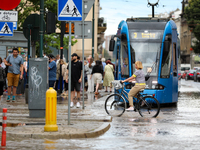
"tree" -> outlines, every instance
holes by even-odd
[[[108,59],[112,56],[110,56],[108,51],[105,49],[104,50],[104,58],[106,59]]]
[[[40,0],[21,0],[20,4],[19,5],[15,10],[18,11],[18,30],[23,30],[23,24],[25,20],[30,14],[37,13],[39,14],[40,12]],[[49,35],[45,34],[44,37],[44,42],[43,49],[46,54],[51,53],[49,46],[55,47],[56,49],[60,49],[60,34],[56,34],[54,33]],[[57,0],[44,0],[44,10],[46,11],[50,11],[56,14],[57,12]],[[63,48],[67,50],[68,50],[68,48],[69,38],[64,37],[63,42],[64,46]],[[34,44],[36,44],[36,55],[39,55],[39,43],[38,41]],[[56,25],[60,30],[61,26],[61,22],[57,21]],[[78,41],[73,39],[75,38],[73,37],[72,37],[72,41],[71,42],[72,46]],[[44,18],[46,21],[46,13],[44,13]]]
[[[59,50],[60,48],[60,34],[59,34],[54,33],[49,35],[45,34],[44,37],[44,52],[47,54],[51,53],[50,47],[49,46],[53,47]],[[64,37],[63,40],[63,46],[64,44],[63,48],[64,50],[68,50],[69,37]],[[74,36],[72,36],[71,45],[72,47],[77,41],[78,40],[74,40]],[[39,44],[37,41],[36,46],[36,50],[39,50]]]
[[[15,9],[17,12],[18,10],[18,30],[23,30],[23,23],[25,20],[30,14],[37,13],[39,14],[40,12],[40,0],[21,0],[20,4]],[[44,14],[44,18],[46,18],[46,11],[50,11],[54,13],[57,13],[57,0],[44,0],[44,8],[45,12]],[[57,21],[57,26],[60,27],[60,22]]]
[[[200,33],[199,35],[200,31],[200,0],[192,0],[190,1],[189,2],[189,6],[188,6],[185,8],[185,12],[184,17],[186,18],[188,25],[191,29],[191,30],[194,34],[194,36],[195,36],[197,40],[192,42],[195,44],[192,46],[191,46],[194,51],[194,53],[195,53],[199,54],[200,52]]]

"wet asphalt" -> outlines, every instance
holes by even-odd
[[[183,150],[181,149],[190,150],[199,150],[200,148],[200,83],[195,83],[192,81],[188,81],[182,80],[182,89],[179,97],[177,106],[171,107],[162,107],[159,116],[156,118],[142,118],[138,113],[132,112],[126,112],[120,117],[113,118],[113,120],[111,123],[111,127],[106,133],[101,136],[96,138],[82,139],[70,139],[66,140],[64,139],[52,140],[44,139],[40,140],[32,139],[14,139],[11,141],[7,141],[7,145],[6,149],[43,149],[47,150],[52,149],[95,149],[135,149],[141,150],[145,149],[158,150],[162,149],[171,150]],[[100,97],[95,97],[92,95],[89,96],[92,97],[91,102],[94,102],[96,113],[102,113],[104,108],[99,106],[103,106],[105,100]],[[102,115],[106,115],[104,112]],[[59,102],[62,103],[62,100]]]

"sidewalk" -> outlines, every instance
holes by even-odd
[[[85,138],[96,137],[106,132],[110,127],[110,123],[113,119],[105,113],[104,107],[105,97],[110,93],[100,92],[100,95],[97,97],[94,96],[94,93],[85,93],[85,110],[82,109],[82,99],[81,102],[81,108],[71,108],[70,125],[68,125],[68,97],[58,97],[57,102],[57,118],[58,132],[44,132],[45,118],[29,118],[28,104],[25,104],[25,100],[24,96],[18,96],[16,102],[6,102],[6,95],[4,95],[1,101],[0,110],[0,116],[2,119],[2,108],[8,108],[7,117],[7,129],[6,127],[7,135],[7,139],[24,138],[30,138],[39,139],[43,138],[52,139],[56,139],[63,138],[61,139],[78,138]],[[2,131],[1,127],[0,131]]]

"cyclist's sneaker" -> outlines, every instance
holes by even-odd
[[[7,97],[7,102],[10,102],[10,97]]]
[[[130,108],[126,109],[126,111],[133,111],[135,109],[132,107],[128,107]]]

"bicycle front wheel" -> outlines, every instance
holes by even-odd
[[[152,96],[146,96],[142,98],[139,102],[139,114],[143,117],[157,117],[160,111],[160,105],[157,99]]]
[[[105,104],[105,109],[108,115],[115,117],[120,117],[124,112],[126,108],[126,102],[122,96],[118,94],[113,94],[111,95],[106,99]]]

